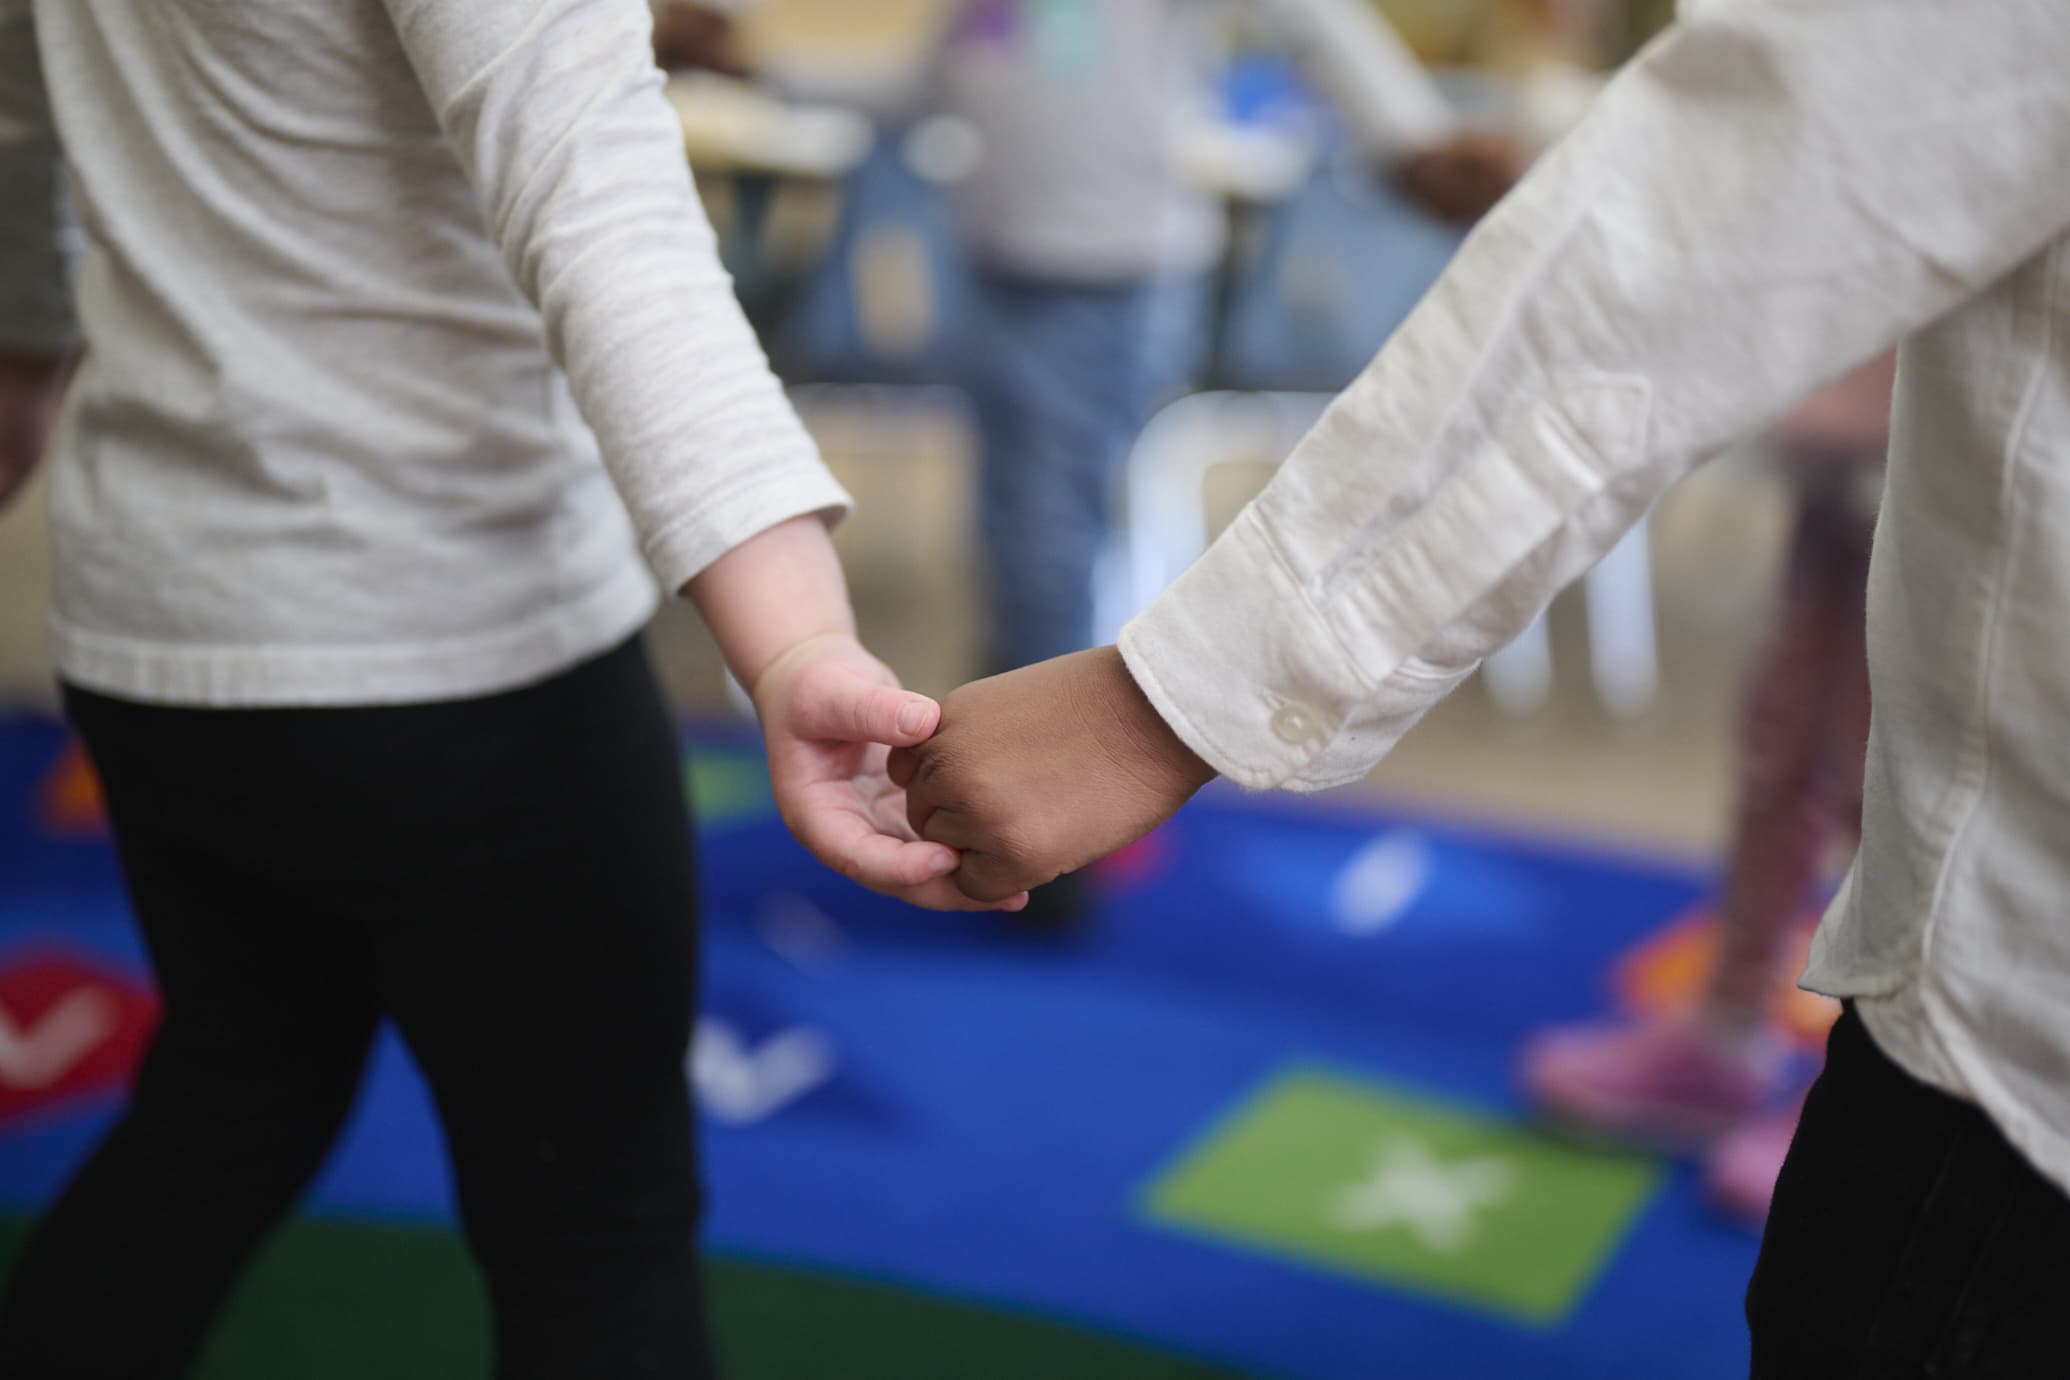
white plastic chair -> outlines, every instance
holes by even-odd
[[[1111,641],[1125,622],[1147,604],[1205,550],[1208,542],[1204,489],[1207,473],[1222,464],[1242,462],[1278,463],[1311,428],[1331,400],[1330,394],[1207,392],[1183,397],[1159,412],[1145,428],[1125,465],[1117,538],[1105,558],[1096,590],[1096,614],[1103,641]],[[1659,667],[1648,536],[1643,521],[1585,577],[1591,677],[1597,698],[1607,711],[1619,717],[1635,716],[1650,707],[1659,687]],[[1537,710],[1550,698],[1554,657],[1543,617],[1485,663],[1483,671],[1491,697],[1507,714],[1522,715]]]

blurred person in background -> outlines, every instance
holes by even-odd
[[[363,0],[307,8],[249,0],[0,0],[0,489],[13,492],[51,439],[55,655],[68,709],[97,770],[164,1010],[125,1111],[31,1235],[0,1298],[0,1372],[13,1380],[184,1374],[239,1272],[316,1171],[352,1105],[378,1020],[392,1018],[430,1085],[447,1138],[462,1228],[488,1283],[500,1377],[710,1374],[694,1241],[699,1198],[684,1061],[693,1020],[696,893],[674,736],[637,639],[661,589],[693,599],[759,711],[782,816],[815,854],[860,882],[925,905],[968,906],[946,878],[956,853],[915,839],[883,771],[884,744],[919,741],[939,714],[860,646],[825,524],[848,505],[768,370],[721,272],[653,59],[643,0],[544,0],[519,7]],[[61,157],[89,239],[72,314]]]
[[[938,108],[968,120],[979,134],[984,156],[958,192],[979,278],[968,382],[980,429],[979,536],[990,596],[991,664],[1000,671],[1084,648],[1093,639],[1093,570],[1107,542],[1117,468],[1153,408],[1179,389],[1206,353],[1208,275],[1224,246],[1223,208],[1181,166],[1180,135],[1210,101],[1210,24],[1232,9],[1251,11],[1304,66],[1375,169],[1448,218],[1470,219],[1501,195],[1517,173],[1517,156],[1506,140],[1464,131],[1429,77],[1370,5],[1350,0],[1071,0],[967,0],[960,7],[934,75]]]
[[[1685,15],[1610,84],[1589,115],[1481,225],[1418,309],[1212,549],[1106,647],[965,686],[947,699],[938,735],[891,760],[921,834],[964,851],[958,882],[974,898],[1009,896],[1141,837],[1218,773],[1251,788],[1321,789],[1359,779],[1440,699],[1623,535],[1688,468],[1779,418],[1810,387],[1839,378],[1901,341],[1885,499],[1877,522],[1866,619],[1873,706],[1857,858],[1819,930],[1804,985],[1846,1002],[1782,1171],[1747,1300],[1755,1379],[1850,1375],[2046,1378],[2070,1373],[2070,921],[2070,647],[2061,634],[2070,610],[2070,180],[2070,12],[2049,0],[1886,0],[1876,6],[1712,0]]]
[[[1758,1222],[1766,1212],[1802,1107],[1801,1095],[1770,1108],[1783,1063],[1775,988],[1801,937],[1801,915],[1838,842],[1853,845],[1859,833],[1870,713],[1866,629],[1869,560],[1889,425],[1895,357],[1887,354],[1821,391],[1785,419],[1775,436],[1794,501],[1794,525],[1778,595],[1743,698],[1737,798],[1731,838],[1713,911],[1717,950],[1697,1008],[1688,1018],[1561,1026],[1536,1036],[1522,1055],[1522,1081],[1535,1104],[1557,1122],[1588,1134],[1644,1147],[1706,1151],[1712,1196],[1733,1215]]]

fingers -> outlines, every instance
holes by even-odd
[[[960,851],[961,862],[953,875],[953,882],[964,896],[987,905],[996,905],[1054,878],[1055,871],[1032,867],[1024,860],[989,850],[999,847],[998,837],[968,815],[952,810],[933,811],[922,836]]]
[[[880,832],[898,838],[911,840],[923,837],[910,824],[907,811],[907,799],[903,792],[887,789],[868,801],[868,814]]]
[[[858,810],[849,808],[808,809],[791,822],[798,837],[822,862],[863,885],[880,891],[897,892],[947,876],[960,861],[956,851],[938,843],[908,840],[881,831],[875,820]]]
[[[834,668],[831,673],[801,677],[791,705],[788,728],[798,737],[813,741],[873,742],[908,748],[931,737],[940,720],[940,705],[925,696],[884,685],[873,684]]]
[[[850,852],[846,871],[859,882],[874,889],[895,890],[919,886],[952,873],[960,863],[960,856],[953,850],[931,842],[906,840],[878,833],[861,838]]]
[[[886,778],[903,796],[902,808],[910,828],[916,836],[925,837],[929,822],[940,806],[938,802],[939,792],[922,787],[915,788],[923,758],[921,751],[896,747],[888,753],[886,761]]]
[[[977,902],[998,903],[1026,892],[1029,887],[1051,880],[1052,876],[1030,877],[1025,868],[1006,859],[979,852],[965,852],[953,877],[955,887],[965,896]]]
[[[1026,892],[1003,892],[980,900],[961,891],[952,872],[962,861],[955,850],[934,842],[916,842],[885,832],[870,834],[868,825],[858,832],[841,823],[833,831],[847,840],[847,862],[823,854],[821,859],[869,888],[928,910],[1021,910],[1027,903]],[[890,829],[882,817],[873,817],[877,830]]]
[[[805,810],[792,823],[798,838],[824,863],[862,885],[928,909],[961,911],[1020,910],[1025,904],[1024,888],[995,886],[982,897],[968,891],[952,875],[963,861],[957,851],[937,841],[912,841],[886,831],[886,826],[867,812],[847,806],[824,806]]]
[[[1027,894],[1023,892],[995,901],[977,901],[965,895],[952,879],[945,877],[919,886],[892,893],[899,899],[926,909],[942,911],[983,912],[997,911],[1018,912],[1028,904]]]
[[[955,850],[984,849],[990,841],[985,832],[978,822],[962,812],[953,809],[928,807],[924,822],[916,821],[916,831],[921,838],[945,845]],[[912,807],[913,798],[909,796],[909,811]]]

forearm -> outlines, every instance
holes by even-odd
[[[548,347],[562,366],[659,581],[675,590],[746,539],[803,513],[839,514],[848,503],[784,395],[735,297],[686,166],[680,125],[665,99],[649,48],[648,12],[642,0],[541,0],[526,6],[459,6],[443,0],[387,0],[395,25],[519,286],[540,311]]]
[[[855,625],[845,578],[824,522],[814,516],[782,522],[728,550],[688,583],[683,592],[700,611],[732,673],[752,695],[764,672],[787,652],[819,637],[855,635]]]

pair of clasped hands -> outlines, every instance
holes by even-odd
[[[835,669],[816,657],[799,666],[800,676],[857,673],[883,678],[857,704],[861,718],[883,720],[867,745],[853,729],[833,741],[812,733],[770,733],[771,762],[780,809],[795,832],[820,858],[864,885],[930,908],[1019,910],[1029,890],[1113,852],[1155,829],[1216,774],[1173,733],[1139,689],[1116,649],[1104,646],[963,686],[939,702],[897,688],[879,662]],[[833,685],[797,697],[779,665],[767,707],[820,698]],[[799,770],[785,752],[834,752],[844,759],[839,769]],[[785,787],[817,778],[820,800]],[[830,809],[839,794],[846,808]]]

